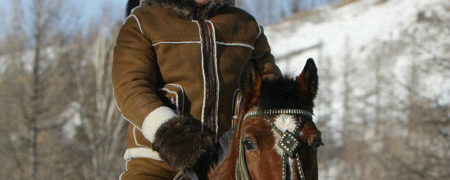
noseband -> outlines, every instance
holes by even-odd
[[[245,116],[242,123],[246,121],[249,117],[263,117],[266,122],[270,124],[271,128],[281,137],[277,144],[279,148],[283,150],[282,161],[282,172],[281,176],[282,180],[287,180],[291,176],[292,176],[288,170],[291,169],[289,161],[290,158],[295,158],[296,160],[297,171],[301,180],[305,180],[304,174],[302,169],[299,155],[297,151],[300,146],[299,137],[302,128],[305,120],[302,116],[306,116],[308,118],[312,120],[312,114],[307,111],[299,109],[274,109],[270,110],[257,110],[248,112]],[[268,116],[278,114],[301,115],[300,118],[293,132],[287,130],[283,132],[271,122]],[[235,173],[236,179],[243,180],[251,180],[246,162],[245,151],[243,147],[243,139],[240,135],[239,152],[238,159],[236,163],[236,168]]]

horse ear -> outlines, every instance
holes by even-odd
[[[242,93],[244,100],[244,104],[248,107],[256,104],[259,97],[260,92],[262,84],[262,75],[257,65],[256,64],[255,60],[251,60],[244,64],[242,68],[240,78],[240,90]]]
[[[303,91],[306,91],[311,93],[312,97],[315,97],[317,93],[318,87],[318,78],[317,69],[313,59],[311,58],[310,57],[307,61],[305,66],[303,70],[300,75],[296,78],[296,82],[299,84]]]

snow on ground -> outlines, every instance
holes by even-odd
[[[381,95],[383,100],[392,103],[394,107],[398,105],[392,97],[405,100],[408,98],[405,88],[401,87],[401,83],[408,84],[411,74],[411,66],[417,63],[421,69],[428,66],[438,67],[437,62],[450,59],[450,28],[445,28],[449,23],[441,27],[433,21],[450,22],[450,1],[444,0],[392,0],[379,4],[375,4],[376,0],[362,0],[339,8],[330,6],[325,6],[300,17],[266,27],[265,32],[277,61],[278,65],[283,72],[290,75],[298,75],[302,70],[307,58],[311,57],[315,59],[319,72],[319,78],[323,77],[325,68],[329,70],[329,76],[335,79],[330,82],[320,84],[320,88],[330,87],[331,91],[317,96],[331,96],[330,108],[323,112],[320,107],[316,107],[317,120],[322,115],[327,113],[331,114],[328,125],[339,131],[343,114],[344,70],[353,71],[349,81],[353,85],[352,96],[366,98],[366,102],[376,102],[375,96],[370,94],[375,87],[375,68],[381,68],[380,72],[384,74],[389,78],[387,84],[384,84],[385,92]],[[439,104],[450,104],[450,72],[446,72],[448,66],[441,71],[437,67],[424,75],[421,87],[417,87],[417,91],[427,95],[430,99],[438,97]],[[367,114],[374,114],[374,108],[364,107],[368,105],[354,102],[353,106],[357,106]],[[320,179],[333,178],[337,168],[333,165],[328,171],[329,177],[324,177],[323,172]],[[363,139],[372,136],[374,132],[368,131]],[[400,88],[393,88],[394,84]]]
[[[366,55],[360,53],[361,49],[375,40],[392,40],[396,39],[401,31],[416,20],[416,15],[419,9],[427,5],[443,1],[441,0],[392,0],[380,5],[375,6],[373,0],[368,0],[348,5],[338,9],[334,9],[330,7],[323,7],[320,16],[326,16],[327,20],[320,22],[302,22],[302,18],[295,21],[291,21],[274,26],[267,27],[265,31],[271,45],[274,56],[282,56],[290,52],[322,42],[324,45],[322,50],[325,55],[336,60],[341,59],[349,49],[352,55],[356,57]],[[310,56],[317,58],[317,52],[303,54],[302,63]],[[288,70],[287,63],[279,62],[280,69]],[[296,73],[302,69],[295,70]]]
[[[372,85],[366,75],[374,68],[372,63],[379,62],[383,66],[391,66],[395,68],[394,75],[400,81],[406,81],[407,68],[413,59],[426,59],[428,55],[424,53],[418,55],[404,54],[409,53],[407,49],[410,44],[393,46],[393,48],[399,48],[398,53],[390,54],[390,56],[396,56],[396,61],[391,61],[380,59],[374,59],[374,53],[379,47],[405,39],[405,31],[429,28],[418,25],[419,12],[423,12],[425,17],[437,14],[445,19],[449,19],[450,13],[441,5],[449,1],[437,0],[390,0],[385,3],[375,5],[375,0],[364,0],[338,8],[327,6],[312,12],[307,16],[266,27],[265,31],[272,49],[273,54],[277,57],[277,64],[284,73],[291,75],[299,75],[308,57],[314,58],[319,69],[319,76],[321,72],[321,65],[331,66],[331,74],[337,77],[334,82],[326,85],[336,89],[332,95],[339,97],[342,92],[342,70],[350,66],[344,63],[344,59],[350,59],[350,65],[354,66],[355,75],[359,73],[362,77],[353,77],[352,83],[359,83],[366,86],[359,89],[354,89],[353,93],[357,95],[364,95]],[[449,37],[443,36],[441,31],[436,34],[441,37],[426,45],[436,50],[436,53],[446,52],[444,48],[439,51],[439,47],[448,47]],[[287,57],[286,56],[296,51],[319,44],[323,46]],[[442,93],[443,89],[450,89],[450,87],[444,85],[433,89],[426,89],[434,94]],[[338,111],[343,108],[338,101],[332,105]],[[440,84],[445,80],[432,78],[431,83]],[[433,27],[422,32],[425,36],[433,32]],[[422,36],[419,32],[413,36]],[[448,54],[442,54],[442,57],[449,56]],[[340,116],[340,112],[335,112]]]

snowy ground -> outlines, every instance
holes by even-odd
[[[404,32],[420,29],[416,24],[420,13],[423,12],[425,16],[431,16],[437,14],[445,19],[449,19],[450,14],[448,10],[444,9],[443,4],[449,4],[449,1],[439,0],[391,0],[381,4],[373,5],[377,1],[367,0],[351,4],[340,8],[336,8],[327,6],[320,9],[307,17],[291,20],[278,24],[266,27],[265,32],[268,37],[274,55],[283,59],[277,59],[277,63],[284,73],[292,75],[298,75],[302,69],[307,58],[311,57],[315,59],[320,72],[322,65],[327,63],[321,63],[328,58],[331,62],[331,71],[337,75],[342,74],[341,70],[345,69],[343,59],[351,59],[352,66],[356,66],[356,71],[363,74],[367,70],[372,68],[366,64],[373,54],[374,49],[386,43],[395,42],[405,37]],[[420,56],[407,54],[396,55],[398,60],[393,64],[387,63],[384,65],[395,66],[397,78],[401,79],[406,67],[410,60],[420,58]],[[442,36],[429,44],[430,49],[434,50],[443,57],[450,56],[445,50],[449,46],[450,38],[441,32],[436,35]],[[449,85],[444,85],[442,78],[431,82],[442,85],[440,87],[427,89],[435,94],[450,90]],[[316,45],[322,44],[321,48],[314,48],[301,53],[296,54],[287,58],[281,58],[286,55],[293,52]],[[336,89],[341,89],[342,78],[337,77],[337,81],[332,84],[327,84],[327,86],[332,86]],[[432,27],[423,33],[432,33]],[[407,53],[407,50],[401,49],[398,53]],[[415,36],[423,36],[416,32]],[[446,100],[448,103],[449,99],[447,96]]]
[[[387,86],[401,86],[402,83],[408,85],[410,77],[410,68],[412,64],[419,64],[421,68],[433,67],[433,69],[422,77],[422,85],[416,90],[431,98],[437,98],[441,104],[450,104],[450,72],[447,71],[449,67],[443,67],[441,72],[438,63],[450,59],[450,20],[450,1],[442,0],[391,0],[377,5],[377,0],[364,0],[338,8],[326,6],[298,18],[291,19],[281,23],[265,27],[265,33],[269,40],[273,53],[277,58],[277,63],[283,72],[290,75],[298,75],[309,57],[315,58],[320,77],[326,69],[334,80],[320,83],[320,87],[330,87],[331,91],[324,94],[319,91],[319,96],[332,96],[331,107],[332,116],[329,120],[328,124],[338,129],[342,123],[343,107],[343,96],[344,71],[351,71],[350,82],[354,88],[351,94],[355,97],[366,97],[368,102],[375,98],[369,94],[374,88],[375,74],[373,69],[380,68],[381,73],[387,76]],[[383,95],[385,101],[392,101],[392,97],[403,99],[408,98],[405,91],[394,87],[385,87],[387,93]],[[319,179],[327,179],[339,171],[335,165],[328,169],[328,177]],[[318,106],[316,114],[320,118],[324,113]],[[373,110],[369,108],[361,108],[370,114]],[[368,131],[366,136],[371,136],[372,132]],[[448,61],[443,63],[448,65]]]
[[[301,19],[290,21],[273,26],[266,27],[265,32],[270,42],[273,52],[275,56],[282,56],[290,52],[317,44],[322,42],[324,45],[322,50],[325,56],[338,60],[342,58],[346,52],[351,51],[352,56],[362,58],[368,55],[360,51],[376,40],[381,41],[392,41],[399,38],[399,33],[416,21],[418,12],[429,5],[435,4],[444,0],[392,0],[380,5],[374,5],[374,0],[368,0],[348,5],[341,8],[335,9],[331,7],[323,7],[317,15],[323,17],[315,21],[304,21]],[[294,59],[301,64],[309,57],[319,58],[317,52],[307,52]],[[294,62],[285,63],[283,60],[279,64],[280,68],[284,70],[291,71],[286,65]],[[299,72],[298,68],[292,72]],[[302,58],[304,61],[297,61]],[[316,14],[311,15],[316,17]]]

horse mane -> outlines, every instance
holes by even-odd
[[[300,85],[296,80],[285,75],[285,76],[280,77],[272,79],[267,79],[263,80],[258,103],[258,108],[262,110],[275,109],[295,109],[304,108],[307,110],[312,110],[313,104],[313,98],[309,96],[308,97],[309,93],[303,93],[301,89]]]
[[[222,163],[223,161],[226,157],[228,155],[231,143],[232,136],[234,129],[235,128],[231,128],[226,132],[225,132],[219,140],[220,148],[218,154],[218,164]]]

